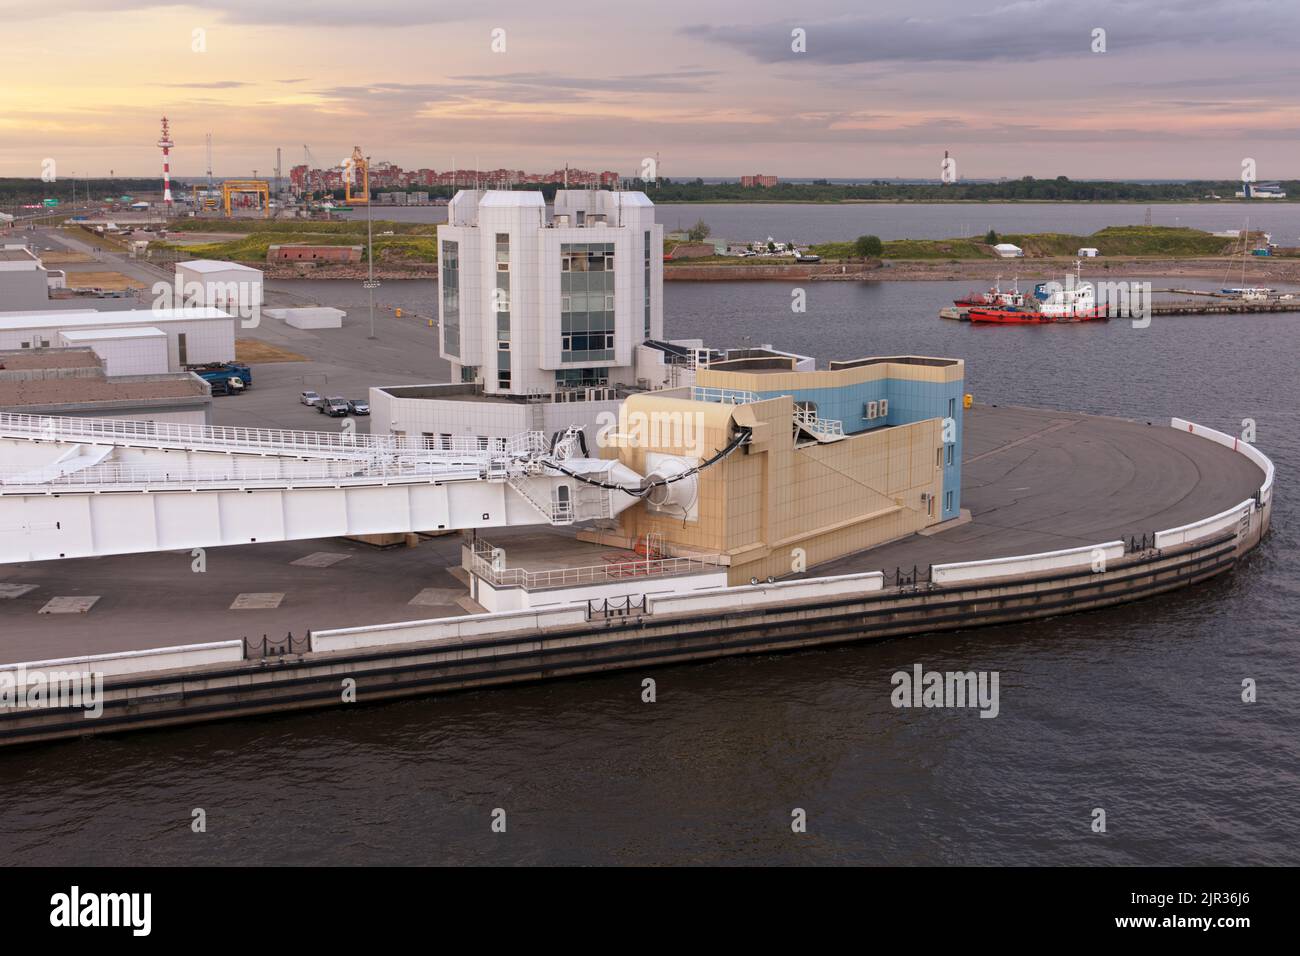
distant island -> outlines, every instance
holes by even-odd
[[[655,183],[637,183],[657,204],[680,203],[815,203],[904,202],[933,203],[964,202],[1204,202],[1233,201],[1243,183],[1234,180],[1151,183],[1073,180],[1061,175],[1053,179],[1024,178],[994,182],[916,183],[879,182],[848,184],[819,181],[808,183],[779,182],[774,186],[743,186],[736,182],[713,183],[662,179]],[[1254,199],[1256,203],[1294,202],[1300,195],[1300,180],[1273,181],[1286,195],[1285,199]]]
[[[1097,257],[1084,259],[1090,270],[1128,269],[1153,275],[1222,275],[1226,261],[1248,266],[1252,274],[1275,281],[1300,281],[1300,249],[1269,245],[1263,233],[1252,231],[1249,235],[1216,234],[1184,227],[1150,226],[1111,226],[1083,236],[1062,233],[996,234],[968,238],[883,240],[867,235],[852,241],[800,245],[801,258],[795,258],[793,243],[772,243],[775,248],[742,255],[739,250],[764,244],[708,240],[708,225],[698,222],[691,234],[664,238],[664,279],[707,280],[796,278],[829,273],[876,279],[957,278],[1059,271],[1085,249]],[[365,262],[347,264],[268,262],[271,244],[366,245],[366,220],[280,220],[183,218],[170,223],[168,239],[150,243],[156,258],[207,258],[243,262],[264,270],[268,277],[364,278]],[[438,252],[436,224],[373,220],[375,273],[382,278],[436,278]],[[1004,258],[994,246],[1007,243],[1017,248],[1018,258]],[[98,235],[98,241],[111,245],[121,240]]]

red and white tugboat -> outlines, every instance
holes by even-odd
[[[1006,324],[1038,324],[1103,320],[1108,318],[1106,307],[1097,305],[1093,284],[1080,281],[1079,275],[1081,264],[1076,260],[1076,280],[1068,288],[1058,283],[1039,283],[1035,288],[1032,302],[1022,306],[971,307],[969,313],[969,321],[979,323]]]
[[[1018,278],[1014,280],[1013,291],[1003,292],[1000,288],[1000,276],[998,276],[994,287],[983,293],[972,292],[964,298],[954,300],[954,305],[960,308],[988,307],[1022,307],[1025,303],[1025,295],[1018,290]]]

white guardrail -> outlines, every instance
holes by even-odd
[[[695,610],[724,610],[757,608],[780,604],[797,599],[835,598],[883,590],[883,572],[867,572],[855,574],[821,578],[805,579],[733,587],[697,589],[687,594],[647,597],[650,613],[680,613]]]
[[[1267,505],[1271,500],[1271,494],[1274,478],[1274,466],[1271,460],[1256,449],[1253,445],[1238,438],[1180,418],[1172,418],[1171,427],[1215,442],[1246,456],[1264,472],[1265,478],[1260,488],[1260,496],[1262,504]]]
[[[50,673],[73,672],[100,674],[106,677],[196,667],[220,663],[236,663],[243,660],[243,640],[227,641],[147,649],[114,653],[0,665],[0,672],[15,671],[21,668],[28,672],[39,671]]]
[[[1030,573],[1094,566],[1100,558],[1103,566],[1108,561],[1120,558],[1125,554],[1124,541],[1113,541],[1100,544],[1021,556],[1015,556],[978,561],[931,565],[931,583],[938,585],[949,585],[1019,576]]]
[[[639,578],[671,576],[720,569],[720,558],[703,559],[682,557],[644,558],[594,565],[531,571],[521,568],[500,568],[494,565],[493,559],[498,550],[480,539],[470,554],[471,567],[474,573],[496,587],[521,587],[528,590],[577,586],[584,584],[604,584]]]
[[[561,626],[586,624],[587,609],[585,604],[564,605],[551,609],[486,613],[447,618],[317,631],[311,634],[311,652],[361,649],[410,643],[455,644],[467,638]]]

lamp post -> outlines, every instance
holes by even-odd
[[[379,283],[375,281],[373,271],[373,239],[372,232],[371,195],[367,185],[366,205],[367,211],[367,246],[369,267],[368,268],[368,279],[363,285],[368,291],[369,300],[370,330],[368,338],[372,340],[376,338],[375,329],[375,319],[373,295],[374,289],[378,287]],[[366,157],[366,170],[368,174],[370,158]]]

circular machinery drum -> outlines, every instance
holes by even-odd
[[[646,496],[646,501],[653,509],[680,515],[691,515],[699,500],[698,474],[688,474],[697,466],[693,460],[674,456],[664,456],[653,465],[647,478],[650,489]]]

